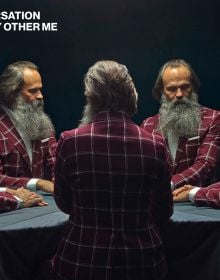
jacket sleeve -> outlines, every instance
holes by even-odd
[[[164,144],[162,143],[156,138],[155,141],[157,142],[156,147],[156,153],[155,153],[158,160],[157,161],[157,181],[155,189],[152,194],[151,205],[150,203],[151,211],[151,212],[159,228],[162,229],[171,216],[173,212],[173,202],[170,182],[171,178],[171,172],[170,167],[167,161],[167,153]]]
[[[24,177],[16,177],[8,176],[4,174],[4,164],[0,156],[0,186],[9,186],[13,188],[18,188],[24,186],[26,186],[27,182],[32,178]]]
[[[9,211],[17,209],[18,205],[18,203],[16,199],[12,194],[5,192],[0,192],[0,210],[1,212],[5,211]]]
[[[74,143],[74,139],[65,139],[65,133],[60,135],[60,139],[57,146],[56,153],[55,173],[54,196],[57,205],[64,213],[70,214],[72,203],[72,191],[71,187],[73,184],[72,180],[75,172],[76,168],[75,160],[73,150],[75,145]]]
[[[182,172],[178,174],[176,174],[172,177],[172,181],[177,188],[185,184],[196,185],[200,186],[205,184],[202,182],[206,182],[211,173],[214,169],[216,165],[220,158],[220,113],[217,113],[210,126],[197,152],[197,155],[193,164]]]
[[[209,206],[215,208],[220,208],[220,182],[215,183],[207,187],[201,189],[197,191],[194,198],[194,202],[196,206]]]
[[[54,174],[55,158],[56,149],[57,143],[56,139],[54,135],[51,135],[50,139],[49,140],[49,146],[48,151],[46,155],[45,162],[45,164],[47,171],[48,176],[50,180],[54,178]]]
[[[16,176],[17,170],[20,168],[18,161],[19,153],[17,154],[13,153],[9,153],[11,148],[13,148],[13,144],[8,142],[8,138],[5,137],[3,133],[0,132],[0,186],[9,186],[13,188],[17,188],[19,187],[26,186],[27,183],[31,178],[28,177]],[[6,174],[6,168],[11,170],[11,174],[14,172],[15,176],[8,176],[8,174]],[[9,146],[9,145],[11,145],[10,149]]]

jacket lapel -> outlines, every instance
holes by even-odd
[[[16,128],[6,113],[1,109],[0,110],[0,130],[4,135],[15,147],[19,152],[21,156],[27,164],[31,171],[30,161],[29,157],[27,153],[26,148],[22,139]]]
[[[165,143],[165,147],[167,152],[167,159],[168,163],[172,169],[173,167],[173,163],[169,149],[168,139],[164,137],[164,135],[159,131],[157,130],[159,129],[153,129],[153,134],[159,136],[161,139],[162,137],[163,142]],[[157,124],[158,120],[156,120],[155,124],[154,122],[154,127],[157,127]]]
[[[187,143],[188,139],[183,137],[180,137],[179,140],[176,153],[175,162],[173,168],[173,173],[175,172],[176,168],[179,164],[178,164],[181,158],[182,156],[183,158],[184,148],[186,145],[186,141]]]

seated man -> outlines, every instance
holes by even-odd
[[[41,196],[22,187],[17,189],[12,189],[6,188],[6,190],[0,192],[0,212],[7,211],[15,210],[21,208],[25,208],[35,206],[44,206],[49,205],[43,200],[42,196]]]
[[[6,186],[15,189],[23,186],[33,191],[40,189],[47,192],[53,192],[54,185],[52,181],[53,180],[54,158],[56,143],[54,136],[54,129],[50,118],[44,113],[43,108],[42,81],[36,65],[27,61],[19,61],[10,65],[5,69],[0,77],[0,168],[0,186]]]
[[[197,206],[209,206],[215,208],[220,208],[220,182],[218,182],[204,188],[195,187],[190,185],[186,185],[177,189],[173,191],[173,198],[174,202],[183,202],[190,201],[196,205]]]
[[[203,187],[211,184],[219,180],[220,172],[215,172],[219,165],[220,153],[220,112],[201,106],[198,102],[198,95],[199,81],[191,66],[183,60],[178,59],[168,61],[160,70],[153,91],[153,96],[162,104],[158,114],[143,121],[141,127],[154,135],[160,135],[163,139],[166,145],[167,150],[169,153],[168,162],[169,160],[172,170],[172,177],[171,182],[173,189],[178,188],[187,184]]]
[[[166,162],[166,151],[163,143],[136,125],[131,119],[137,108],[137,93],[133,82],[126,67],[113,61],[99,61],[89,68],[84,80],[86,102],[80,127],[66,132],[62,133],[57,149],[55,171],[55,200],[59,208],[70,215],[68,222],[56,254],[52,260],[50,269],[55,279],[75,280],[80,279],[127,279],[132,280],[165,279],[166,263],[162,241],[160,234],[162,225],[165,225],[172,213],[172,196],[170,186],[170,169]]]

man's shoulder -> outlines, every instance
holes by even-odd
[[[203,106],[201,106],[201,114],[203,115],[212,116],[216,116],[220,115],[220,111],[215,109],[210,108]]]
[[[201,117],[203,121],[203,122],[207,123],[208,122],[220,122],[220,111],[218,110],[213,109],[203,106],[201,106]]]
[[[156,115],[149,117],[143,120],[141,124],[141,127],[145,129],[147,127],[154,127],[152,128],[156,127],[156,126],[158,123],[159,118],[159,114],[156,114]]]
[[[81,137],[85,135],[91,135],[91,125],[89,124],[87,124],[80,127],[64,131],[61,133],[60,138],[61,141],[68,142],[74,141],[74,139]]]
[[[10,132],[14,129],[15,129],[14,125],[13,124],[10,119],[10,118],[7,114],[1,107],[0,105],[0,133],[3,134]]]
[[[74,129],[68,130],[62,132],[60,136],[61,139],[68,139],[74,137],[76,133],[77,129],[78,128]]]

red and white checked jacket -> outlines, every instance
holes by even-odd
[[[18,204],[17,200],[16,199],[12,194],[5,192],[0,192],[0,212],[7,211],[15,210],[17,208]]]
[[[56,144],[56,139],[52,136],[47,139],[34,141],[32,148],[33,152],[33,156],[32,165],[31,163],[24,144],[22,139],[8,115],[0,108],[0,186],[8,186],[17,188],[23,186],[25,187],[28,181],[32,178],[45,178],[52,179],[54,175],[55,152]]]
[[[220,208],[220,182],[217,182],[207,187],[203,188],[196,192],[194,199],[194,202],[196,206],[209,206],[215,208]]]
[[[106,280],[128,279],[133,280],[162,279],[166,271],[166,265],[162,242],[160,235],[159,227],[168,220],[172,213],[172,197],[170,187],[170,170],[166,163],[166,153],[163,143],[158,142],[157,137],[151,135],[132,122],[126,114],[119,113],[100,112],[91,124],[62,133],[58,144],[55,169],[55,198],[58,208],[71,215],[57,252],[52,261],[55,274],[64,279],[85,280],[99,279]]]
[[[197,136],[188,139],[181,137],[178,144],[175,161],[173,163],[170,155],[168,158],[169,162],[172,167],[172,181],[177,188],[185,184],[189,184],[194,186],[203,187],[220,180],[220,112],[201,106],[201,120]],[[158,114],[149,118],[148,118],[142,122],[141,127],[148,132],[162,137],[165,143],[168,154],[169,150],[168,142],[161,133],[157,131],[157,129],[159,118]]]

